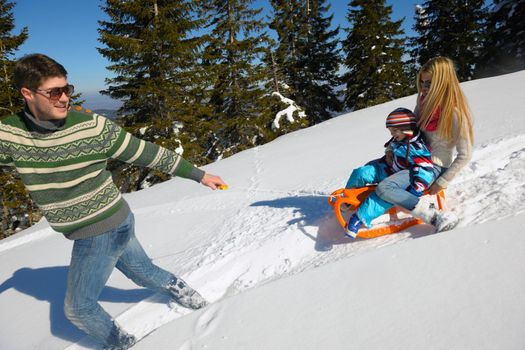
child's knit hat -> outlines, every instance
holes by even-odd
[[[403,108],[397,108],[388,115],[386,121],[386,128],[391,127],[398,128],[404,130],[413,130],[416,126],[416,118],[414,114],[409,109]]]

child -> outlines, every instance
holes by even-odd
[[[376,184],[393,174],[404,170],[408,172],[410,177],[410,185],[406,190],[417,197],[421,196],[434,179],[433,168],[431,160],[431,152],[424,139],[423,135],[417,127],[415,115],[409,110],[405,108],[398,108],[389,114],[386,120],[386,126],[393,137],[385,145],[386,149],[385,156],[356,169],[352,173],[345,188],[356,188],[365,186],[369,184]],[[394,205],[383,200],[374,192],[364,201],[350,218],[345,235],[349,237],[355,238],[359,229],[363,224],[369,228],[372,221]]]

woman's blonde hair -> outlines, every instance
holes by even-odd
[[[461,90],[454,66],[454,63],[449,58],[443,57],[436,57],[431,59],[422,66],[417,75],[417,87],[419,94],[422,88],[421,83],[421,75],[428,72],[432,77],[431,85],[428,93],[420,107],[418,124],[421,128],[425,128],[430,122],[432,115],[436,109],[440,108],[441,114],[438,122],[437,131],[441,137],[451,143],[458,137],[468,138],[471,144],[473,143],[473,123],[471,113],[466,98]],[[455,124],[454,117],[455,112],[457,119]],[[453,130],[456,126],[460,130]]]

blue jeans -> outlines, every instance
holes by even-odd
[[[410,175],[409,170],[402,170],[388,177],[379,183],[375,191],[378,197],[382,200],[404,208],[408,210],[413,210],[419,201],[419,197],[418,197],[405,190],[410,186]],[[448,169],[435,165],[433,166],[434,177],[434,181]]]
[[[164,294],[169,294],[167,287],[176,277],[171,273],[160,268],[152,263],[135,236],[134,229],[134,216],[130,213],[127,219],[116,228],[103,234],[85,239],[75,240],[68,275],[67,288],[64,307],[65,313],[69,320],[79,328],[105,345],[107,340],[114,325],[112,318],[98,303],[98,299],[110,275],[115,267],[125,275],[139,285]]]

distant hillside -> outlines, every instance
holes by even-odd
[[[118,117],[117,110],[107,109],[94,109],[93,112],[104,116],[108,118],[109,119],[114,120]]]
[[[81,99],[84,99],[83,107],[93,110],[118,110],[122,105],[122,101],[117,100],[113,99],[109,96],[103,95],[96,91],[82,91]]]

